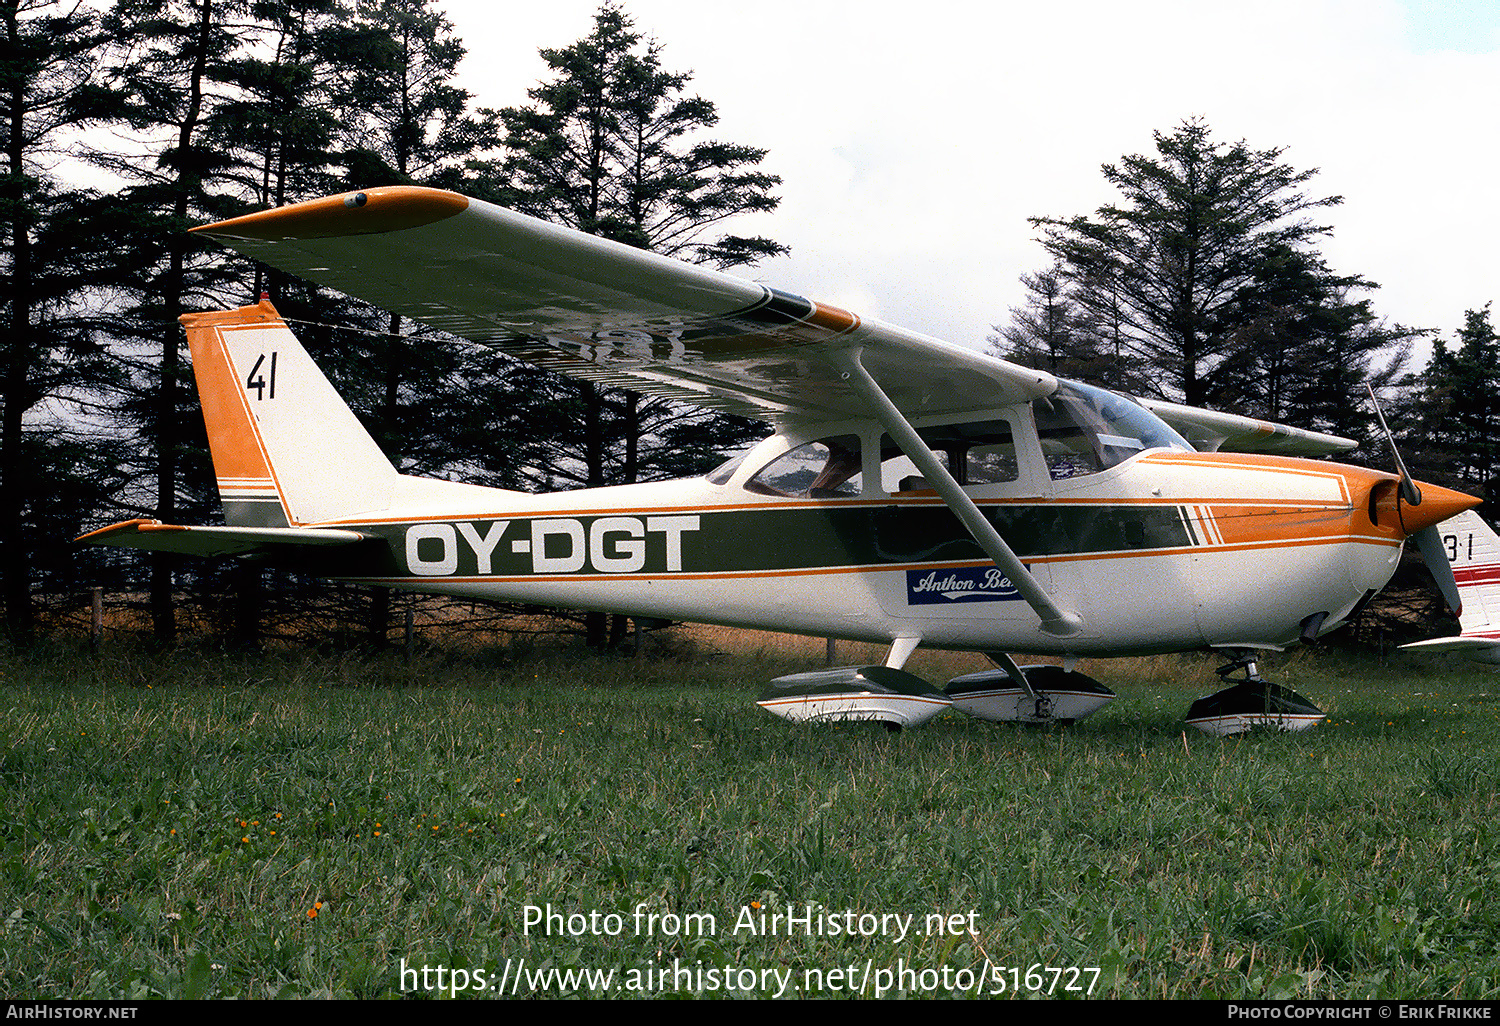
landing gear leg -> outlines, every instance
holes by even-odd
[[[1012,680],[1018,683],[1032,706],[1032,715],[1028,718],[1038,722],[1050,722],[1053,718],[1053,703],[1051,697],[1036,690],[1028,680],[1025,671],[1005,652],[985,652],[986,657],[1009,674]]]
[[[1067,659],[1063,667],[1045,664],[1020,667],[1004,652],[985,652],[997,668],[954,678],[945,689],[956,709],[981,719],[996,721],[1067,725],[1096,711],[1115,697],[1113,692],[1095,680],[1067,665],[1077,660]]]

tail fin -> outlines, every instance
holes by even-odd
[[[227,525],[243,527],[282,527],[324,522],[387,509],[398,473],[267,300],[228,312],[188,314],[183,317]]]
[[[1500,538],[1476,512],[1468,510],[1436,526],[1452,567],[1461,602],[1461,634],[1410,643],[1402,648],[1458,652],[1475,661],[1500,664]]]
[[[1487,635],[1491,638],[1500,638],[1500,536],[1475,512],[1467,511],[1440,524],[1438,528],[1453,567],[1455,579],[1462,599],[1461,625],[1463,636]]]

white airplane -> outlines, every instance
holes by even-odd
[[[1460,635],[1413,642],[1401,648],[1459,652],[1469,659],[1483,663],[1500,664],[1500,536],[1472,509],[1437,525],[1444,553],[1452,567],[1461,604],[1458,608],[1461,628]]]
[[[1333,629],[1389,580],[1404,542],[1479,500],[1375,470],[1301,458],[1352,449],[1349,439],[1169,403],[1136,401],[704,268],[592,237],[449,192],[390,186],[265,211],[196,229],[251,257],[446,331],[576,377],[766,420],[776,433],[703,478],[532,495],[398,474],[269,303],[184,317],[227,527],[132,521],[86,535],[83,542],[205,555],[256,555],[343,580],[431,592],[844,638],[890,645],[885,665],[795,675],[773,683],[761,704],[788,719],[852,718],[911,724],[953,705],[992,719],[1069,720],[1098,707],[1111,693],[1072,668],[1079,657],[1219,649],[1245,680],[1194,705],[1196,723],[1216,732],[1264,722],[1295,729],[1318,717],[1257,676],[1253,652],[1279,649]],[[989,653],[999,668],[940,691],[901,668],[918,645]],[[1021,669],[1010,652],[1062,657],[1063,669]]]

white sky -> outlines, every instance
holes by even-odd
[[[1439,329],[1449,338],[1467,310],[1500,298],[1500,208],[1496,183],[1500,152],[1500,0],[1061,0],[895,3],[884,0],[625,0],[637,29],[661,43],[665,68],[695,72],[690,89],[718,104],[719,138],[769,149],[764,168],[783,177],[780,210],[739,227],[791,245],[792,253],[747,272],[759,281],[976,348],[1023,298],[1018,278],[1047,264],[1027,217],[1084,215],[1115,198],[1098,169],[1126,154],[1152,151],[1152,133],[1200,115],[1223,142],[1244,139],[1256,149],[1284,147],[1283,160],[1298,170],[1319,169],[1312,192],[1345,197],[1344,205],[1323,212],[1336,231],[1320,248],[1334,269],[1380,283],[1373,307],[1391,322]],[[590,31],[595,0],[447,0],[442,4],[470,52],[460,79],[483,107],[517,106],[546,72],[537,48],[566,46]]]

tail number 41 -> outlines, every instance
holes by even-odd
[[[245,381],[246,390],[255,392],[256,401],[275,398],[277,353],[273,351],[269,356],[269,367],[262,374],[262,370],[267,364],[267,354],[259,354]]]

